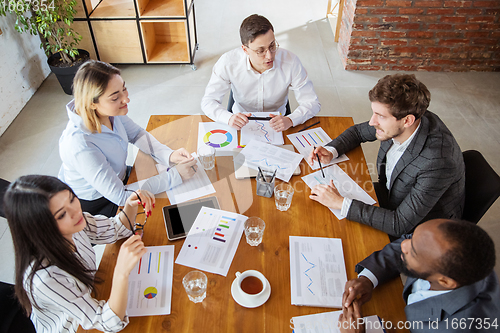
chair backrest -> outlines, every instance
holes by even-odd
[[[465,204],[462,219],[470,222],[477,223],[500,195],[500,177],[491,167],[480,152],[473,150],[463,151],[463,155],[465,166]]]
[[[0,179],[0,216],[5,218],[5,215],[3,209],[3,198],[5,193],[7,189],[10,184],[11,183],[1,178]]]

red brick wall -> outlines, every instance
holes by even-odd
[[[451,71],[500,71],[500,0],[482,1],[478,0],[460,1],[434,0],[345,0],[339,39],[338,49],[345,69],[350,70]]]

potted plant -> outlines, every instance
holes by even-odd
[[[39,34],[42,40],[40,47],[45,50],[48,57],[48,63],[52,71],[58,79],[65,93],[72,95],[72,89],[71,87],[74,76],[80,65],[89,58],[89,52],[82,50],[76,48],[82,37],[72,29],[71,25],[76,11],[74,8],[77,4],[76,0],[26,0],[5,0],[0,6],[0,15],[7,15],[8,12],[16,16],[15,28],[19,33],[28,32],[34,35]]]

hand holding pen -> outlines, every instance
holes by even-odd
[[[333,154],[329,151],[323,147],[319,146],[314,148],[309,155],[306,160],[311,166],[314,164],[314,160],[316,159],[321,163],[325,164],[330,163],[330,162],[333,158]]]

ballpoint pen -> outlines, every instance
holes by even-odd
[[[317,153],[314,155],[316,155],[321,171],[323,179],[324,177],[325,179],[325,175],[321,164],[320,159]],[[314,147],[313,145],[313,152],[316,148],[315,145]]]

